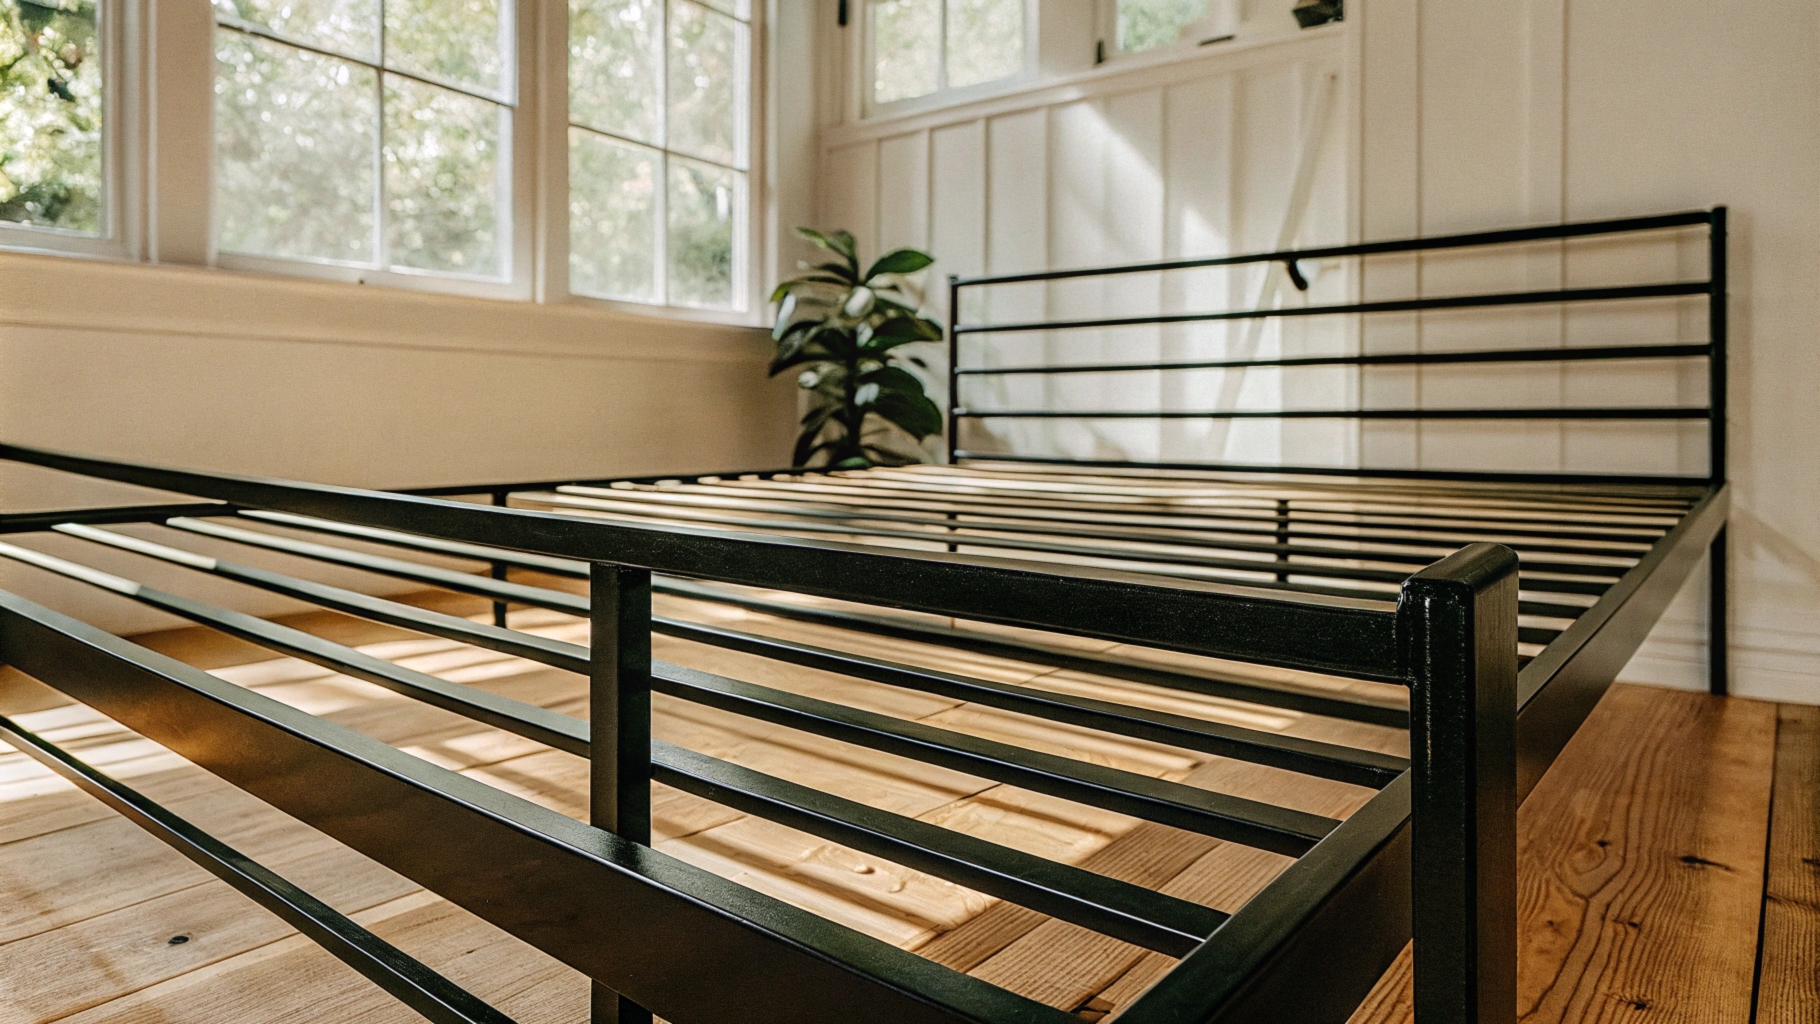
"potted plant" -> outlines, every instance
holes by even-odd
[[[876,464],[900,465],[921,460],[920,442],[943,431],[943,414],[925,392],[922,381],[903,364],[925,368],[921,359],[901,353],[901,346],[942,339],[942,328],[917,310],[918,299],[905,277],[929,267],[934,258],[918,249],[900,248],[884,254],[863,270],[852,235],[844,230],[827,234],[800,226],[796,232],[836,258],[807,268],[811,273],[780,283],[770,298],[779,305],[773,336],[777,347],[770,375],[801,367],[796,382],[813,397],[793,454],[793,465],[804,466],[819,454],[834,468],[862,468]],[[917,445],[902,445],[905,436]]]

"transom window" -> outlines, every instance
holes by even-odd
[[[1183,30],[1208,15],[1208,0],[1115,0],[1115,44],[1118,52],[1125,53],[1144,51],[1174,44],[1181,39]]]
[[[510,147],[514,81],[510,0],[216,0],[217,244],[225,252],[497,279],[508,277],[511,198]]]
[[[98,0],[0,0],[0,221],[70,234],[100,236],[107,230],[103,122],[104,111],[101,12]]]
[[[1013,77],[1025,68],[1026,0],[869,0],[867,31],[870,55],[870,102],[875,105],[889,104],[951,89],[980,85]]]
[[[750,15],[748,0],[571,0],[569,30],[569,187],[570,291],[611,299],[719,309],[743,309],[747,234]]]

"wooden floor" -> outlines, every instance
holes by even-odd
[[[1820,710],[1617,686],[1522,810],[1522,1007],[1527,1021],[1820,1021]],[[237,893],[20,755],[0,745],[0,1022],[407,1022],[418,1018]],[[1174,961],[660,786],[654,795],[657,848],[722,875],[1093,1021],[1116,1013]],[[569,969],[100,716],[16,675],[0,675],[0,709],[251,854],[524,1023],[585,1021],[587,982]],[[832,792],[1232,911],[1277,874],[1287,859],[659,697],[653,727],[661,738]],[[200,629],[142,636],[141,643],[565,813],[584,814],[587,770],[581,760]],[[1339,817],[1357,809],[1369,791],[658,638],[658,657],[901,717]],[[663,611],[882,656],[1298,735],[1401,753],[1401,733],[875,637],[856,637],[712,606],[665,600]],[[586,708],[583,680],[512,658],[321,613],[291,623],[458,682],[580,715]],[[1408,1018],[1406,963],[1393,968],[1354,1019],[1375,1022]],[[585,622],[536,611],[514,614],[514,625],[568,640],[585,638]],[[478,613],[476,606],[442,598],[442,609]]]

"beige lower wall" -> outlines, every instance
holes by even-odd
[[[793,390],[765,378],[768,337],[748,328],[640,318],[590,308],[490,301],[209,270],[0,254],[0,440],[184,467],[375,487],[771,467],[788,460]],[[0,511],[144,500],[151,495],[15,465],[0,466]],[[115,629],[151,629],[170,621],[89,589],[48,584],[41,573],[0,565],[0,585]],[[290,607],[235,588],[235,606],[268,613]],[[156,586],[143,559],[86,559],[133,570]]]

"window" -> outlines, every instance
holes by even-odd
[[[0,221],[57,234],[103,237],[108,231],[107,177],[104,173],[104,83],[100,0],[0,0]]]
[[[1025,0],[871,0],[868,4],[872,104],[883,105],[950,89],[980,85],[1009,78],[1023,70],[1025,62]]]
[[[748,219],[750,11],[746,0],[571,0],[569,31],[569,144],[570,291],[594,297],[714,309],[742,309],[746,306],[745,265],[748,258]]]
[[[1208,15],[1208,0],[1115,0],[1116,12],[1115,38],[1117,51],[1123,53],[1138,52],[1170,45],[1182,38],[1182,31]]]
[[[510,276],[511,194],[510,144],[515,75],[509,0],[216,0],[216,227],[218,247],[224,252],[393,270],[501,279]]]
[[[679,307],[696,319],[746,323],[756,317],[757,145],[752,104],[758,12],[750,0],[213,0],[206,4],[129,0],[0,0],[0,248],[198,264],[507,299],[560,302],[572,297]],[[570,59],[539,60],[543,47],[568,38]]]

